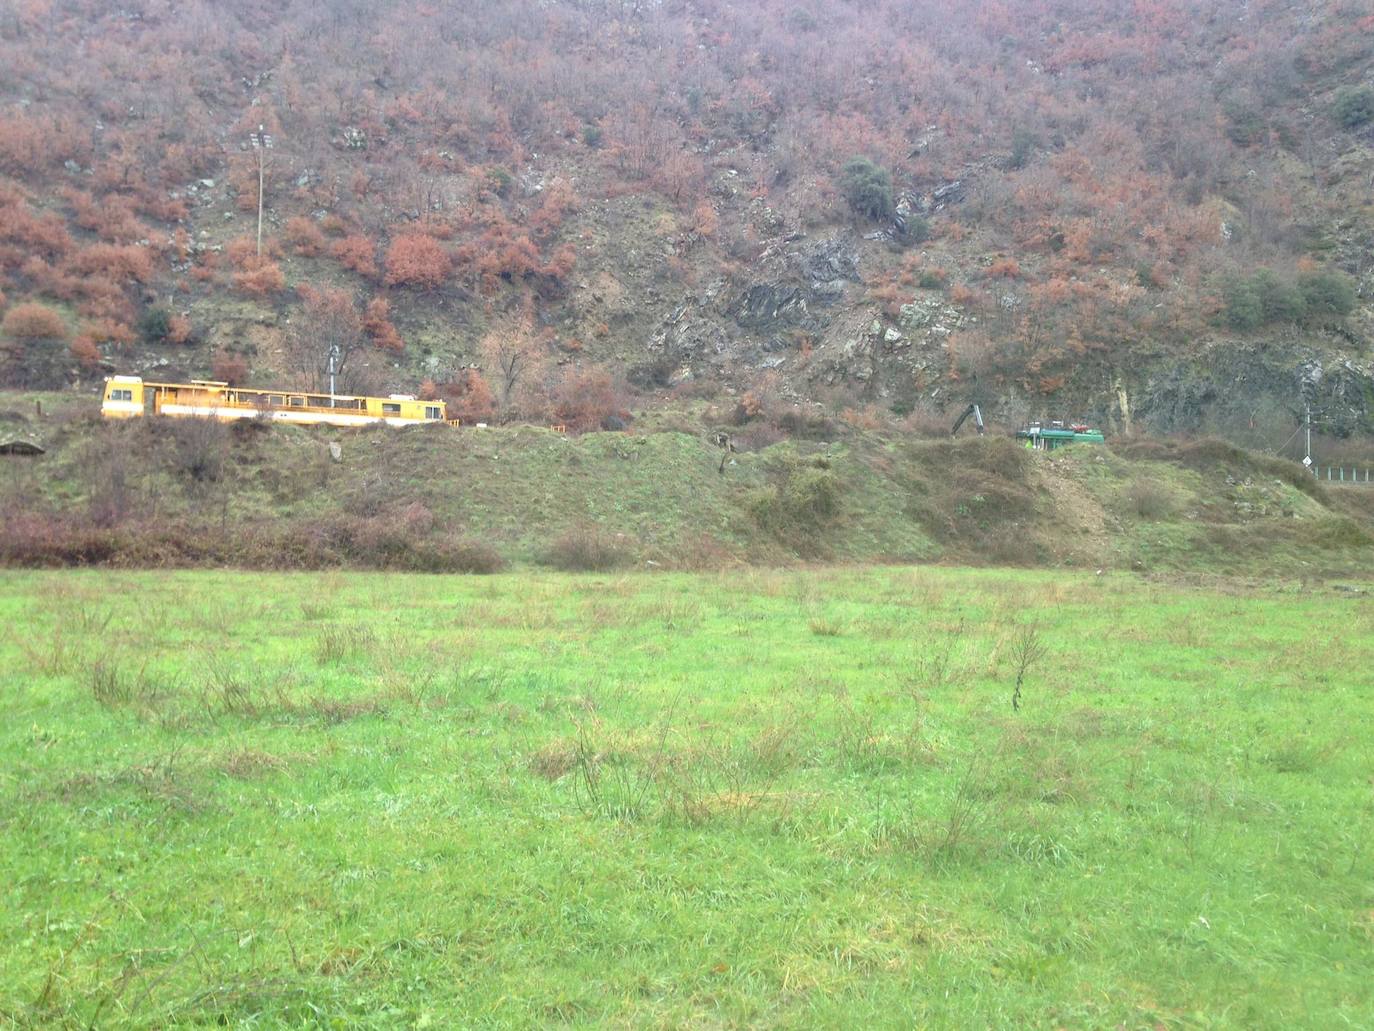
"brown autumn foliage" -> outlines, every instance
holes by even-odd
[[[450,418],[457,418],[469,426],[479,423],[491,422],[496,414],[496,403],[492,390],[479,370],[472,368],[462,369],[452,380],[437,387],[437,395],[447,401],[447,413]]]
[[[443,284],[449,275],[451,264],[448,252],[432,236],[416,233],[412,233],[396,238],[388,249],[385,262],[386,270],[385,282],[389,285],[411,286],[423,289],[432,289]]]
[[[103,347],[126,348],[136,341],[136,334],[130,326],[110,318],[99,318],[83,324],[80,335]]]
[[[295,216],[287,220],[283,230],[283,237],[287,245],[298,255],[306,257],[317,257],[325,251],[326,243],[324,234],[314,220],[304,216]]]
[[[566,368],[551,392],[552,409],[554,418],[573,432],[586,432],[602,428],[613,418],[623,418],[624,406],[620,391],[610,373],[603,368]]]
[[[460,265],[470,270],[485,293],[494,293],[503,282],[513,283],[535,273],[541,264],[538,248],[530,238],[516,226],[504,219],[488,228],[476,242],[460,248],[458,254]]]
[[[102,359],[99,344],[89,334],[82,332],[72,339],[69,344],[69,350],[73,358],[84,367],[90,367],[99,363]]]
[[[135,245],[94,244],[76,251],[67,262],[67,267],[85,276],[104,276],[120,281],[148,282],[153,276],[152,256],[148,248]]]
[[[1015,259],[1010,257],[1002,257],[993,261],[987,268],[987,275],[992,278],[1018,279],[1022,274],[1019,262]]]
[[[53,309],[38,303],[26,302],[11,307],[0,324],[0,334],[12,339],[25,342],[50,341],[65,341],[68,336],[68,329],[61,315]]]
[[[354,234],[337,241],[331,249],[332,255],[346,268],[365,278],[371,279],[377,277],[378,271],[375,259],[375,247],[371,240],[359,234]]]
[[[170,343],[180,345],[188,344],[192,339],[193,329],[191,321],[184,315],[176,314],[169,317],[167,333],[165,339]]]
[[[709,200],[701,200],[693,210],[692,223],[693,232],[703,239],[713,240],[719,231],[720,219],[715,207]]]
[[[21,511],[7,520],[6,533],[0,536],[0,567],[106,566],[120,568],[236,567],[250,569],[326,569],[339,567],[479,574],[498,572],[505,560],[491,545],[456,534],[417,503],[367,516],[332,513],[313,520],[241,520],[226,534],[221,523],[193,517],[171,520],[151,511],[129,520],[128,506],[140,502],[139,492],[125,484],[113,493],[110,484],[96,482],[91,493],[100,504],[86,513]],[[178,423],[172,428],[181,433],[223,427],[190,427]]]
[[[530,217],[529,224],[535,236],[542,239],[548,237],[560,229],[567,215],[578,208],[578,200],[572,186],[567,179],[558,176],[544,190],[539,207]]]
[[[364,321],[355,297],[350,291],[340,288],[303,285],[298,290],[302,303],[301,313],[292,322],[286,335],[286,355],[294,385],[309,392],[327,390],[330,352],[335,356],[334,366],[340,389],[351,393],[360,385],[358,364],[353,360],[366,341]]]
[[[246,384],[249,373],[249,367],[246,358],[242,355],[221,350],[216,352],[211,361],[211,378],[218,381],[226,382],[234,386]]]
[[[233,280],[234,288],[250,297],[264,298],[281,291],[285,288],[285,276],[279,265],[265,256],[261,258],[250,258],[244,261],[242,269],[234,274]]]
[[[382,350],[397,354],[404,351],[405,344],[390,319],[390,303],[384,297],[374,297],[366,305],[362,319],[362,329],[373,345]]]
[[[494,0],[479,5],[376,3],[366,16],[293,0],[275,6],[267,39],[258,5],[242,0],[129,12],[115,4],[12,3],[0,20],[0,289],[71,305],[83,319],[129,321],[145,290],[280,294],[280,271],[230,245],[231,279],[191,243],[251,231],[258,204],[258,158],[246,134],[263,123],[276,139],[266,158],[264,214],[294,255],[329,255],[358,276],[375,279],[380,251],[388,284],[430,291],[448,282],[454,255],[463,281],[484,296],[454,302],[501,309],[516,294],[533,293],[553,318],[580,264],[600,271],[632,235],[636,203],[675,213],[665,274],[685,281],[710,266],[742,279],[751,262],[795,232],[853,221],[841,185],[846,162],[863,155],[889,171],[895,193],[915,197],[962,177],[969,195],[929,218],[949,265],[950,299],[983,315],[1016,377],[1052,384],[1094,356],[1185,351],[1217,314],[1215,274],[1228,268],[1356,265],[1350,257],[1314,247],[1312,228],[1354,216],[1341,160],[1368,127],[1344,125],[1333,100],[1374,73],[1367,4],[1064,0],[798,2],[623,4]],[[597,313],[578,334],[604,338],[614,322]],[[902,278],[877,283],[891,312]]]
[[[235,268],[242,270],[250,270],[255,267],[264,259],[277,259],[281,257],[280,242],[274,238],[265,236],[262,242],[262,253],[259,257],[255,236],[245,235],[232,240],[224,247],[224,254]]]

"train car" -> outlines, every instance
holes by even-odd
[[[101,411],[105,418],[133,418],[151,414],[173,417],[198,417],[229,421],[251,419],[298,424],[316,424],[346,427],[379,424],[398,426],[439,423],[457,425],[458,420],[447,420],[445,401],[421,400],[407,394],[382,397],[330,395],[288,390],[267,390],[232,387],[224,382],[197,379],[185,384],[151,382],[132,376],[107,377]]]
[[[1071,443],[1105,443],[1105,438],[1102,432],[1082,423],[1066,424],[1060,421],[1055,421],[1045,425],[1033,423],[1016,433],[1017,439],[1025,441],[1027,447],[1037,450],[1053,450]]]

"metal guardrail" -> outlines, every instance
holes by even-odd
[[[1318,480],[1324,482],[1358,484],[1374,486],[1374,476],[1369,468],[1361,469],[1357,467],[1329,466],[1323,467],[1315,464],[1311,470]]]

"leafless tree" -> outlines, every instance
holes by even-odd
[[[358,363],[354,360],[365,341],[361,316],[353,296],[345,290],[333,288],[317,289],[302,287],[303,308],[288,330],[285,343],[288,362],[294,382],[298,389],[321,393],[329,387],[329,362],[331,351],[336,355],[334,365],[338,390],[347,393],[357,390],[360,384]]]
[[[479,344],[483,359],[500,392],[500,401],[503,414],[509,411],[519,385],[533,378],[541,357],[541,346],[535,338],[528,320],[513,316],[506,316],[496,321]]]

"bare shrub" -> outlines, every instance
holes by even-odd
[[[761,451],[786,439],[787,434],[771,423],[765,422],[753,422],[734,431],[731,435],[731,441],[738,451],[749,452]]]
[[[210,663],[207,680],[202,689],[202,706],[212,718],[229,715],[251,718],[259,714],[259,707],[254,697],[254,691],[238,668],[221,660]]]
[[[779,414],[774,422],[778,430],[790,437],[809,440],[824,441],[834,440],[839,434],[839,425],[822,411],[815,410],[809,411],[799,408],[793,408]]]
[[[967,763],[960,774],[941,814],[929,825],[913,834],[913,844],[930,860],[941,865],[954,862],[974,848],[977,839],[990,822],[994,814],[987,774],[978,756],[974,756]]]
[[[787,743],[792,739],[787,732],[760,752],[751,741],[711,740],[688,749],[669,747],[674,738],[672,720],[665,720],[657,729],[652,743],[644,744],[597,740],[592,731],[602,731],[600,722],[579,726],[578,738],[571,747],[574,799],[584,812],[610,819],[632,821],[654,818],[697,826],[723,814],[742,818],[757,810],[773,794],[768,788],[779,769],[791,763]],[[755,771],[765,775],[762,784],[752,779]],[[563,761],[557,757],[554,768]]]
[[[89,520],[95,527],[106,528],[118,526],[129,516],[133,508],[136,494],[132,480],[128,448],[122,447],[116,439],[102,442],[82,456],[81,471],[88,484]]]
[[[633,757],[597,746],[585,727],[580,727],[574,750],[574,792],[577,803],[583,811],[611,819],[635,820],[644,816],[653,800],[655,785],[650,765],[634,762]]]
[[[219,482],[223,475],[229,452],[230,433],[226,424],[208,416],[174,420],[170,424],[170,434],[172,441],[172,459],[174,470],[186,477],[194,484],[201,485]]]
[[[964,660],[967,625],[962,619],[954,628],[940,639],[932,641],[914,661],[910,687],[914,690],[941,691],[959,682],[967,673],[967,666]]]
[[[545,564],[564,571],[604,571],[623,567],[633,561],[633,556],[620,538],[609,534],[595,527],[584,526],[571,529],[562,534],[550,545],[543,558]]]
[[[1172,513],[1174,506],[1174,499],[1169,489],[1157,480],[1146,476],[1141,476],[1134,479],[1126,489],[1125,496],[1130,510],[1138,517],[1151,520],[1164,518]]]

